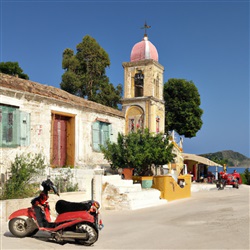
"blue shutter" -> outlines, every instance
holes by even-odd
[[[20,111],[17,109],[13,111],[13,119],[14,117],[13,124],[13,138],[12,145],[13,147],[17,147],[20,146]]]
[[[108,140],[110,140],[109,126],[110,125],[106,123],[102,123],[101,132],[101,139],[102,137],[101,144],[104,146],[106,146]]]
[[[9,114],[10,112],[4,108],[2,108],[2,114],[1,131],[2,136],[1,139],[1,146],[3,147],[7,147],[10,142],[12,142],[13,133],[12,130],[12,125],[10,123],[10,116]]]
[[[112,125],[111,123],[109,127],[110,129],[110,141],[113,143],[117,142],[117,140],[118,130],[116,126],[112,126]]]
[[[28,146],[30,143],[30,114],[22,111],[20,111],[20,145],[23,146]]]
[[[2,106],[0,107],[1,111],[0,128],[0,146],[3,147],[17,147],[18,145],[19,122],[18,117],[18,113],[16,112],[16,108],[4,106]]]
[[[25,146],[29,145],[30,141],[30,114],[23,112],[18,109],[14,107],[2,106],[0,106],[0,147],[12,147]]]
[[[100,151],[100,146],[99,148],[100,140],[100,126],[99,122],[94,122],[92,125],[92,146],[95,151]]]

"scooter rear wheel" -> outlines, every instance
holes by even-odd
[[[25,219],[19,218],[15,218],[9,221],[9,229],[10,231],[14,236],[22,238],[27,236],[31,233],[27,223]]]
[[[87,246],[93,245],[98,239],[98,232],[92,225],[85,223],[81,223],[76,226],[76,232],[79,233],[87,233],[88,237],[86,240],[79,239],[75,239],[75,241],[79,244]]]

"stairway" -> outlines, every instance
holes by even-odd
[[[160,191],[156,189],[151,188],[143,189],[141,188],[141,184],[133,184],[133,180],[122,180],[120,175],[109,175],[107,176],[103,176],[103,181],[102,179],[103,186],[102,201],[102,205],[104,209],[121,210],[133,210],[162,205],[167,203],[167,200],[163,199],[160,199]]]

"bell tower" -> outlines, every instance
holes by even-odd
[[[124,69],[124,97],[122,100],[122,108],[125,114],[126,126],[125,133],[134,132],[140,129],[148,128],[150,132],[158,133],[160,132],[164,133],[165,123],[165,109],[163,95],[163,76],[164,68],[158,61],[158,53],[155,47],[148,39],[146,32],[147,25],[145,23],[145,32],[143,40],[135,44],[132,49],[130,57],[130,62],[124,62],[122,65]]]

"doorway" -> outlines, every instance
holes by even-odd
[[[52,113],[51,144],[51,164],[53,167],[74,166],[75,152],[75,118],[76,117],[63,114],[56,113]]]

